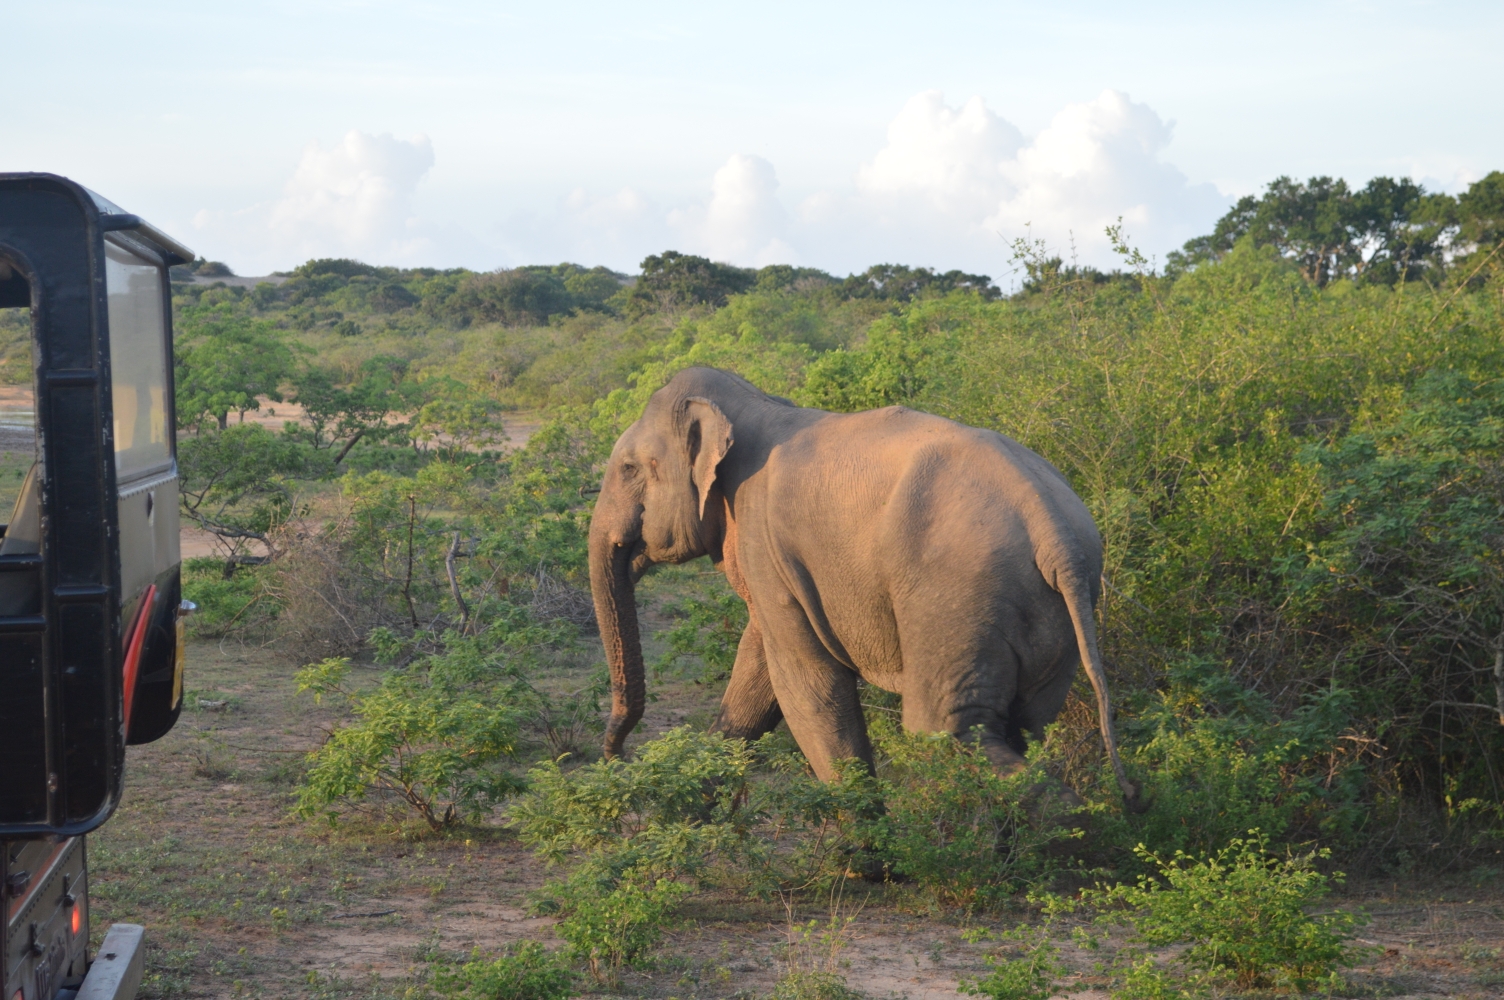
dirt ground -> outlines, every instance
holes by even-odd
[[[335,829],[288,815],[302,752],[316,745],[336,715],[295,693],[294,670],[271,650],[233,642],[194,641],[189,648],[187,710],[177,728],[160,742],[130,749],[126,796],[116,816],[90,840],[95,943],[111,920],[145,923],[150,947],[143,997],[401,997],[420,982],[427,962],[442,954],[457,958],[524,937],[557,946],[550,919],[529,916],[526,897],[551,876],[505,829],[471,829],[440,838],[408,825],[359,820]],[[1337,905],[1363,907],[1375,917],[1363,934],[1375,957],[1351,975],[1348,995],[1370,997],[1504,997],[1504,886],[1429,878],[1351,887]],[[813,905],[790,916],[781,905],[713,897],[691,899],[653,968],[627,974],[617,993],[656,1000],[767,996],[782,969],[793,922],[829,919],[829,908]],[[912,913],[881,888],[861,883],[842,901],[841,916],[854,917],[835,948],[823,949],[854,988],[874,997],[955,998],[959,979],[984,973],[984,948],[963,942],[960,918]],[[713,686],[674,681],[653,683],[644,738],[680,723],[708,723],[720,693]],[[1082,972],[1075,997],[1103,998],[1105,979],[1092,975],[1094,956],[1075,951],[1068,960]],[[543,684],[566,685],[584,680],[588,651]],[[991,922],[1007,927],[1023,915]],[[644,635],[663,626],[649,620]]]

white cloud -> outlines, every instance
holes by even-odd
[[[1003,276],[1010,268],[1009,240],[1028,235],[1083,263],[1106,267],[1117,264],[1102,230],[1122,216],[1132,244],[1158,257],[1209,229],[1231,201],[1209,184],[1194,184],[1164,158],[1173,127],[1148,106],[1110,89],[1091,101],[1066,105],[1038,134],[1028,137],[975,96],[953,108],[934,90],[917,94],[896,111],[883,142],[863,163],[854,159],[849,182],[815,191],[791,211],[780,198],[775,165],[756,155],[735,152],[714,172],[703,192],[660,193],[658,202],[629,186],[601,196],[578,188],[544,205],[486,219],[489,191],[467,192],[471,215],[445,228],[419,218],[414,204],[418,186],[434,164],[434,149],[425,135],[407,140],[353,131],[329,147],[310,142],[277,200],[236,212],[201,213],[195,224],[240,269],[288,267],[314,256],[349,256],[383,264],[493,266],[568,260],[632,270],[645,255],[673,248],[743,265],[805,263],[841,273],[888,261]]]
[[[307,145],[279,200],[232,212],[199,211],[193,224],[213,242],[228,245],[224,253],[233,265],[253,273],[280,267],[285,268],[315,257],[350,257],[381,264],[434,264],[434,228],[417,217],[413,203],[419,182],[434,164],[433,146],[425,134],[409,139],[352,131],[326,149],[316,140]]]
[[[783,239],[788,229],[788,216],[775,194],[778,182],[772,163],[751,154],[734,154],[714,175],[711,185],[711,198],[707,204],[674,211],[669,215],[669,224],[682,235],[685,249],[704,254],[716,259],[756,265],[793,262],[797,252]]]
[[[1122,216],[1126,228],[1144,248],[1162,254],[1208,228],[1227,204],[1212,184],[1192,185],[1180,171],[1158,157],[1171,138],[1171,127],[1146,105],[1133,103],[1124,93],[1108,90],[1090,103],[1068,105],[1013,159],[1000,167],[1014,189],[982,223],[989,228],[1017,234],[1030,224],[1036,234],[1059,245],[1073,234],[1078,247],[1100,262],[1107,244],[1102,230]]]
[[[1016,155],[1024,140],[1016,127],[991,112],[977,95],[957,111],[945,106],[941,91],[931,90],[912,97],[887,129],[888,144],[856,172],[857,190],[872,197],[917,195],[937,212],[948,215],[973,213],[989,208],[1007,187],[1000,166]]]
[[[326,151],[317,140],[306,146],[296,171],[286,184],[284,197],[271,208],[269,228],[305,257],[363,255],[386,261],[407,258],[424,248],[425,240],[413,231],[419,226],[412,205],[418,183],[434,162],[433,146],[425,134],[406,141],[387,134],[375,136],[353,130]]]
[[[1135,245],[1160,256],[1211,225],[1228,203],[1210,184],[1195,185],[1159,157],[1171,139],[1171,126],[1146,106],[1110,89],[1091,102],[1068,105],[1037,135],[1028,139],[974,96],[957,110],[946,105],[940,92],[927,91],[912,98],[889,126],[886,145],[856,171],[854,195],[820,193],[800,207],[805,239],[824,245],[820,254],[804,246],[808,259],[851,261],[846,267],[862,267],[851,251],[861,249],[867,261],[898,260],[998,274],[1008,269],[1008,240],[1025,235],[1041,239],[1064,255],[1073,249],[1081,262],[1110,267],[1114,262],[1103,228],[1121,218]]]

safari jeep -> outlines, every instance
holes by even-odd
[[[116,923],[91,957],[86,834],[108,821],[122,794],[126,745],[156,741],[176,724],[183,690],[183,645],[169,267],[192,259],[190,251],[143,220],[66,178],[45,174],[0,173],[0,309],[30,309],[32,360],[29,398],[24,383],[0,387],[0,469],[12,470],[0,493],[0,565],[0,871],[5,921],[0,926],[0,1000],[132,997],[142,976],[143,929]]]

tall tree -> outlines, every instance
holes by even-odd
[[[1448,232],[1450,196],[1429,194],[1412,180],[1377,177],[1355,191],[1343,180],[1317,176],[1303,183],[1284,176],[1271,182],[1262,196],[1244,196],[1217,223],[1212,233],[1187,242],[1182,249],[1169,255],[1168,268],[1171,273],[1220,259],[1241,239],[1250,239],[1256,245],[1271,245],[1296,264],[1307,279],[1320,288],[1339,278],[1386,283],[1417,278],[1429,267],[1438,267]]]
[[[227,426],[229,412],[237,412],[243,422],[245,412],[260,409],[260,398],[282,402],[281,387],[292,374],[294,355],[285,335],[268,322],[224,311],[214,311],[203,315],[185,315],[176,349],[176,398],[178,422],[181,427],[197,427],[211,417],[221,430]]]
[[[358,442],[404,437],[411,428],[410,422],[397,418],[399,414],[410,413],[422,404],[421,391],[415,382],[407,377],[407,363],[398,358],[379,356],[363,362],[355,379],[347,385],[340,385],[328,369],[310,364],[296,377],[292,399],[304,408],[307,420],[305,425],[289,424],[288,434],[306,440],[316,450],[334,450],[333,464],[339,465]]]
[[[627,293],[624,311],[629,319],[636,319],[653,312],[672,314],[697,305],[708,305],[715,308],[725,305],[730,295],[743,293],[755,286],[757,279],[756,271],[713,262],[707,258],[671,251],[649,256],[641,262],[642,274]]]

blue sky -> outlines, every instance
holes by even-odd
[[[1450,191],[1504,164],[1504,130],[1495,76],[1504,34],[1504,4],[1319,2],[1242,4],[764,3],[759,5],[292,2],[138,4],[3,0],[8,92],[0,170],[50,170],[74,177],[245,274],[288,268],[313,255],[355,256],[378,263],[486,268],[567,259],[632,271],[643,255],[672,247],[748,264],[788,261],[843,272],[884,260],[1004,274],[1009,240],[1028,235],[1095,264],[1111,262],[1100,227],[1118,216],[1143,250],[1160,256],[1213,222],[1234,196],[1255,191],[1277,175],[1333,174],[1361,184],[1375,174],[1405,175]]]

